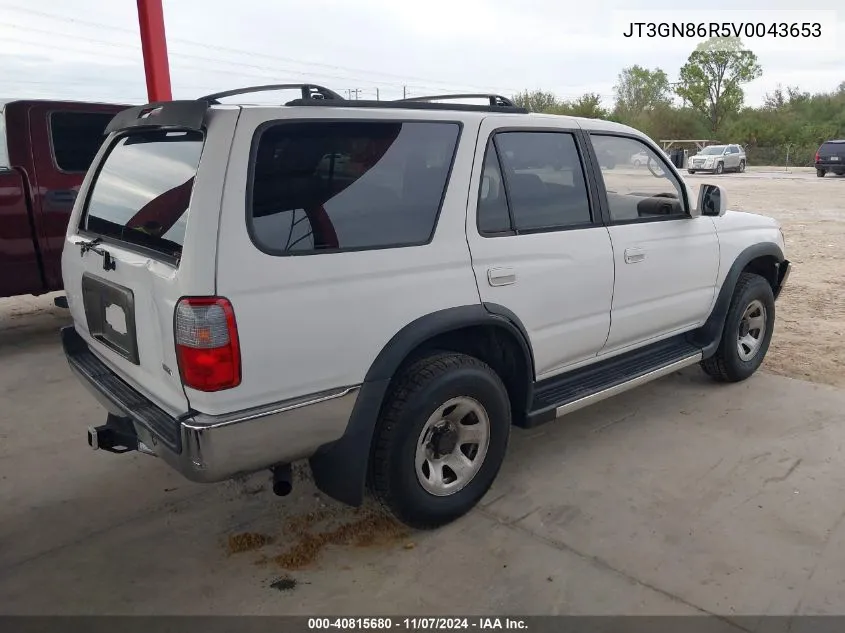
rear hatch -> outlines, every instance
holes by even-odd
[[[845,169],[845,140],[838,140],[834,141],[829,141],[822,144],[818,151],[818,158],[817,162],[834,165],[841,164]]]
[[[174,417],[186,412],[190,407],[179,375],[174,340],[174,310],[181,296],[213,295],[216,235],[225,165],[238,113],[230,111],[203,114],[204,124],[182,129],[171,121],[167,127],[133,124],[110,135],[86,177],[70,221],[62,259],[63,280],[76,329],[96,355],[120,377]],[[214,160],[215,147],[227,152],[222,160]]]

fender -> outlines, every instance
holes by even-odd
[[[751,261],[760,257],[769,256],[774,257],[783,269],[778,271],[777,283],[781,284],[784,280],[786,269],[789,265],[781,249],[775,242],[764,242],[747,247],[739,254],[731,266],[720,289],[717,299],[711,312],[705,324],[691,334],[691,342],[703,348],[703,358],[708,358],[715,353],[721,340],[724,325],[736,285],[742,272]],[[779,295],[779,286],[775,291],[775,296]]]
[[[407,358],[421,345],[435,336],[466,327],[480,325],[492,325],[509,331],[521,345],[526,359],[525,375],[529,382],[527,408],[531,401],[534,378],[534,362],[526,330],[517,317],[508,309],[496,304],[474,304],[446,309],[423,316],[406,325],[393,336],[374,360],[365,377],[344,434],[340,439],[319,449],[309,460],[316,485],[324,493],[339,501],[352,506],[360,506],[363,501],[369,461],[371,442],[380,412],[392,380]]]

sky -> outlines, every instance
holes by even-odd
[[[810,92],[833,91],[845,78],[845,9],[817,11],[810,9],[788,10],[799,4],[792,0],[710,0],[690,14],[680,1],[630,0],[611,2],[575,0],[265,0],[163,0],[174,98],[193,98],[230,88],[268,83],[316,82],[349,97],[390,99],[446,92],[490,92],[511,96],[525,89],[543,89],[569,100],[588,92],[600,94],[606,105],[612,105],[613,87],[622,68],[635,64],[665,70],[672,82],[700,38],[623,38],[629,22],[781,22],[798,23],[820,21],[823,38],[742,40],[757,54],[763,76],[745,87],[747,105],[759,105],[776,86],[796,86]],[[147,102],[135,0],[0,0],[0,98],[53,98],[134,103]]]

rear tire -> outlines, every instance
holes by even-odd
[[[751,376],[761,365],[769,346],[775,322],[775,304],[772,288],[764,278],[755,274],[743,273],[738,281],[732,297],[718,349],[714,355],[701,363],[702,368],[708,375],[721,382],[739,382]]]
[[[507,390],[499,377],[488,365],[476,358],[462,354],[442,352],[420,359],[402,373],[389,395],[376,429],[370,463],[370,485],[376,497],[396,519],[413,528],[429,529],[445,525],[470,511],[486,493],[497,475],[505,455],[511,427],[511,411]]]
[[[825,176],[826,172],[826,170],[822,169],[817,169],[816,172],[817,177],[822,178]]]

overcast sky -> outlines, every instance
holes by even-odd
[[[410,96],[449,91],[492,91],[510,96],[523,89],[541,88],[572,99],[586,92],[599,93],[610,105],[618,72],[630,64],[664,68],[672,82],[698,40],[625,39],[621,34],[625,20],[704,20],[717,22],[747,20],[804,22],[822,18],[823,39],[744,41],[758,56],[765,74],[746,89],[747,103],[757,104],[778,85],[796,85],[807,91],[833,91],[845,76],[845,8],[812,14],[811,10],[774,11],[798,6],[794,0],[712,1],[688,15],[683,3],[658,0],[593,1],[577,0],[426,0],[164,0],[174,98],[190,98],[234,87],[264,83],[315,82],[344,93],[359,88],[359,98],[398,98],[405,88]],[[64,98],[138,103],[147,101],[135,0],[0,0],[0,97]]]

